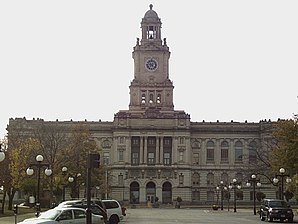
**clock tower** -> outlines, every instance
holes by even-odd
[[[173,89],[174,87],[172,82],[169,78],[169,64],[170,52],[165,39],[161,40],[161,21],[156,12],[153,9],[152,3],[149,10],[145,14],[141,22],[142,36],[141,40],[138,38],[132,54],[134,61],[134,78],[130,86],[130,98],[129,111],[145,111],[149,109],[154,109],[160,111],[174,111],[173,98]]]

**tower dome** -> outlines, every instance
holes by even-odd
[[[144,18],[145,19],[159,19],[158,15],[153,9],[152,10],[153,6],[151,3],[149,6],[150,9],[145,13]]]

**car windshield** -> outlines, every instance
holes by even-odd
[[[55,209],[51,209],[47,211],[42,213],[41,214],[38,218],[41,219],[46,219],[55,220],[55,219],[61,212],[61,210]]]
[[[284,201],[272,201],[271,203],[270,201],[270,206],[273,207],[288,207],[287,203]]]

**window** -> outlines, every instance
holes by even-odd
[[[103,161],[104,165],[108,165],[109,163],[109,153],[108,152],[104,152],[103,155]]]
[[[179,151],[179,161],[181,161],[181,163],[184,159],[184,152],[183,151]]]
[[[148,152],[148,165],[154,165],[155,163],[155,153],[152,152]]]
[[[198,191],[192,191],[192,200],[195,201],[200,201],[200,192]]]
[[[200,183],[200,175],[196,172],[195,172],[192,177],[192,180],[193,186],[198,186]]]
[[[123,186],[124,184],[123,178],[123,174],[121,172],[119,176],[118,174],[118,184],[119,186]]]
[[[120,144],[124,144],[124,142],[125,138],[123,137],[119,137],[119,142]]]
[[[171,165],[171,154],[167,152],[165,152],[164,155],[164,165]]]
[[[138,165],[139,163],[139,153],[135,152],[133,152],[132,155],[132,165]]]
[[[227,173],[222,173],[221,178],[221,180],[225,183],[223,184],[228,184],[229,180],[229,177]]]
[[[235,143],[235,161],[238,162],[242,162],[243,158],[243,146],[242,142],[238,141]]]
[[[213,185],[214,183],[214,174],[212,173],[208,173],[207,176],[207,185]]]
[[[157,102],[156,100],[157,104],[159,104],[161,103],[161,94],[158,94],[157,97]]]
[[[182,185],[184,181],[184,177],[183,173],[180,173],[179,178],[179,184],[181,184]]]
[[[77,210],[73,210],[74,212],[74,218],[77,219],[85,219],[86,217],[86,213],[83,211]]]
[[[214,142],[212,141],[208,141],[207,144],[207,161],[211,162],[214,161]]]
[[[198,165],[199,163],[199,153],[194,153],[193,156],[193,164],[194,164]]]
[[[224,162],[228,162],[229,154],[229,145],[227,141],[223,141],[221,144],[221,161]]]
[[[60,220],[72,220],[72,211],[70,210],[66,210],[68,211],[64,211],[60,214],[59,219]]]
[[[214,192],[212,191],[207,191],[207,201],[214,201]]]
[[[180,137],[179,139],[179,143],[182,144],[186,143],[185,142],[185,138],[184,137]]]
[[[118,157],[119,161],[124,161],[124,151],[123,150],[119,150],[118,153]]]

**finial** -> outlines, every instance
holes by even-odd
[[[151,11],[153,7],[153,5],[152,4],[149,5],[150,9]]]

